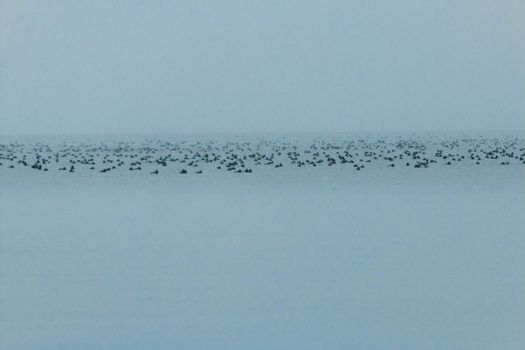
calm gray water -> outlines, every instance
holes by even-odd
[[[349,173],[343,170],[240,175],[158,176],[135,175],[106,177],[71,174],[2,171],[0,197],[0,343],[2,349],[426,349],[521,349],[525,343],[525,254],[525,194],[523,167],[439,167],[423,173],[410,169]]]

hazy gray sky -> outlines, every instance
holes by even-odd
[[[525,1],[521,0],[387,0],[259,1],[237,0],[132,1],[88,0],[84,1],[0,0],[0,133],[164,132],[264,131],[470,129],[525,129]]]

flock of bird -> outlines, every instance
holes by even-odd
[[[312,138],[308,140],[293,140],[283,137],[236,140],[183,140],[163,141],[159,140],[95,142],[68,141],[54,144],[38,142],[18,142],[0,143],[0,171],[21,168],[39,172],[56,171],[71,173],[86,171],[101,174],[113,172],[146,172],[153,175],[168,171],[180,174],[201,174],[207,172],[219,171],[247,174],[266,168],[350,167],[357,172],[371,166],[423,168],[438,166],[452,166],[466,163],[474,165],[489,164],[496,165],[525,164],[525,139],[518,137],[413,137],[366,137]]]

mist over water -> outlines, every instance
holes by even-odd
[[[28,1],[0,0],[0,349],[27,350],[100,349],[523,349],[525,317],[525,132],[525,47],[524,2],[519,0],[415,1],[168,1]]]
[[[2,0],[0,4],[0,134],[141,133],[170,132],[242,132],[464,130],[524,130],[525,96],[525,26],[522,20],[525,6],[522,0],[415,1],[286,1],[161,1],[146,2],[96,1],[83,2]]]

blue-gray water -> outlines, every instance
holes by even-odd
[[[435,166],[427,169],[372,167],[357,171],[334,167],[237,174],[215,172],[198,175],[117,173],[105,178],[100,173],[51,171],[44,173],[27,169],[2,169],[0,195],[0,348],[5,349],[433,349],[521,349],[525,341],[523,330],[525,323],[525,235],[524,165],[473,165]]]

